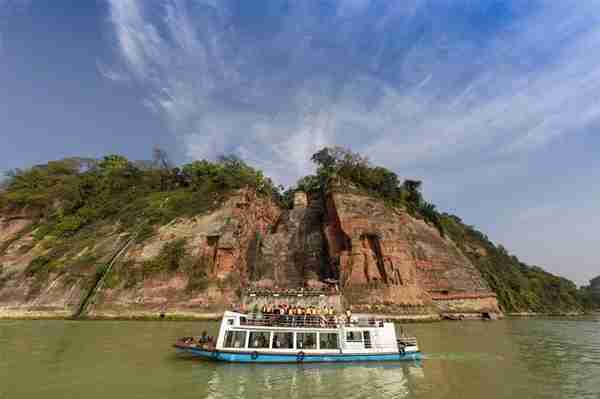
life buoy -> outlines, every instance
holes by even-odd
[[[259,356],[259,353],[256,351],[255,351],[251,353],[251,358],[252,360],[256,360]]]
[[[302,351],[301,351],[297,353],[297,361],[299,362],[303,362],[305,357],[305,353]]]

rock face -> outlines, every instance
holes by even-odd
[[[30,317],[59,316],[71,316],[79,304],[88,287],[88,278],[94,274],[94,264],[79,264],[80,260],[85,259],[86,252],[92,248],[69,255],[65,254],[52,260],[54,266],[52,271],[42,273],[32,276],[27,273],[28,266],[36,258],[49,253],[50,242],[34,241],[33,219],[24,215],[12,215],[0,221],[2,239],[0,243],[0,316]],[[99,253],[108,254],[113,247],[118,244],[120,237],[111,237],[115,231],[99,231],[93,247],[97,248]],[[67,272],[65,265],[69,260],[77,265]],[[107,260],[100,257],[100,261]]]
[[[253,286],[261,288],[293,288],[306,286],[313,287],[321,287],[324,271],[327,266],[324,256],[324,241],[321,228],[323,213],[320,196],[313,198],[310,203],[305,193],[296,193],[294,200],[294,208],[283,212],[280,218],[269,234],[265,235],[259,243],[257,260],[251,282]]]
[[[256,250],[258,237],[264,236],[279,217],[281,210],[271,201],[260,198],[250,191],[243,191],[232,197],[215,212],[189,219],[182,219],[160,228],[155,236],[150,239],[132,247],[126,254],[123,261],[119,267],[129,269],[120,271],[127,273],[139,272],[144,262],[154,259],[160,252],[164,245],[176,239],[185,239],[186,246],[185,250],[191,264],[190,269],[168,274],[160,274],[147,278],[142,277],[132,287],[122,283],[114,288],[104,290],[92,310],[92,315],[152,314],[164,313],[192,314],[196,312],[213,312],[236,306],[239,300],[239,287],[247,281],[256,261]],[[207,284],[204,289],[189,290],[189,283],[194,274],[194,268],[204,268]]]
[[[350,304],[362,310],[386,308],[392,310],[398,307],[438,307],[441,311],[462,312],[499,312],[495,296],[472,263],[456,247],[450,240],[444,239],[436,229],[402,211],[389,209],[381,202],[361,194],[333,191],[327,196],[325,229],[331,263],[339,270],[340,280]]]
[[[469,259],[449,240],[441,236],[435,228],[401,210],[391,210],[380,201],[356,192],[333,190],[324,196],[295,193],[293,210],[281,210],[273,201],[258,196],[250,190],[241,190],[213,212],[191,218],[179,219],[157,229],[151,237],[140,242],[133,242],[131,236],[119,232],[118,226],[106,225],[95,232],[91,241],[52,260],[47,274],[32,276],[25,272],[31,261],[41,255],[51,255],[52,241],[33,239],[32,220],[24,216],[0,217],[0,315],[39,315],[43,313],[60,316],[72,315],[92,286],[98,265],[109,264],[118,249],[129,242],[123,254],[102,281],[101,288],[90,306],[89,315],[99,317],[156,315],[160,313],[190,315],[206,314],[249,303],[243,295],[244,290],[324,289],[339,290],[340,294],[324,299],[320,296],[312,299],[350,307],[357,311],[405,314],[424,314],[486,312],[499,312],[495,297]],[[148,273],[149,262],[157,262],[167,243],[184,240],[185,263],[175,270]]]

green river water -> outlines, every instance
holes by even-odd
[[[45,399],[82,398],[86,399],[151,398],[417,398],[600,398],[600,320],[596,318],[578,319],[509,319],[492,322],[447,322],[424,324],[408,324],[403,327],[418,337],[426,359],[420,362],[302,365],[253,365],[219,364],[178,357],[170,345],[177,336],[198,335],[205,328],[214,335],[219,325],[215,322],[125,321],[0,321],[0,399],[27,398]]]

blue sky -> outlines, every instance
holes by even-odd
[[[74,155],[94,157],[117,152],[134,159],[149,158],[153,146],[162,146],[179,162],[227,153],[237,154],[286,185],[312,170],[308,157],[324,145],[344,145],[397,172],[401,177],[423,179],[426,196],[442,210],[455,213],[524,260],[583,283],[600,272],[600,264],[596,250],[600,228],[600,156],[600,137],[596,132],[600,123],[600,1],[550,0],[506,1],[477,0],[325,0],[317,1],[143,0],[0,0],[0,171]]]

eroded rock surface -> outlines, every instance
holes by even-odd
[[[177,219],[159,228],[148,239],[130,244],[104,280],[89,309],[89,315],[99,317],[131,317],[163,313],[187,315],[210,314],[243,303],[242,292],[246,289],[327,288],[341,292],[340,306],[350,306],[356,311],[422,315],[444,312],[499,312],[495,297],[473,264],[449,239],[442,237],[435,228],[401,210],[388,208],[379,200],[354,192],[333,190],[324,196],[296,193],[292,210],[282,210],[271,200],[260,197],[250,190],[241,190],[213,212],[191,218]],[[34,258],[52,253],[52,240],[34,241],[33,220],[23,217],[0,217],[0,315],[40,315],[43,311],[59,316],[72,315],[90,289],[99,265],[108,264],[114,255],[131,237],[116,226],[105,226],[93,232],[93,239],[51,261],[47,274],[29,275],[25,271]],[[148,273],[148,262],[156,260],[166,244],[181,239],[185,240],[185,264],[177,269],[158,273]]]
[[[406,306],[449,308],[438,301],[470,299],[469,306],[461,306],[462,311],[499,311],[495,296],[472,263],[456,247],[450,240],[443,238],[435,228],[401,210],[388,208],[382,202],[362,194],[332,191],[327,197],[325,227],[331,264],[339,268],[340,281],[347,295],[349,303],[361,309]]]

